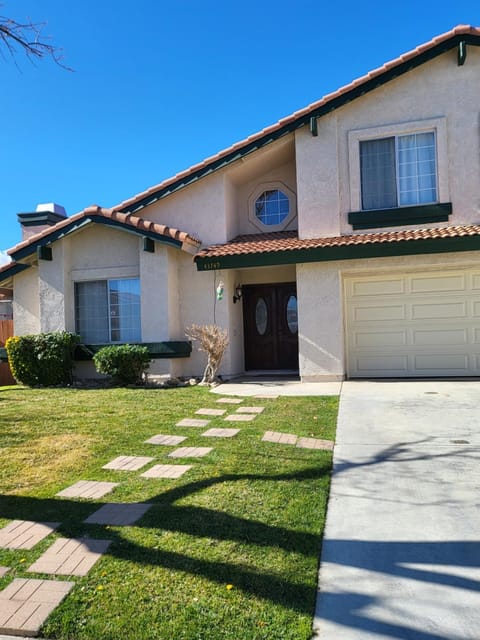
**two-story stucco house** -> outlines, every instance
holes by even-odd
[[[13,261],[0,270],[0,287],[13,297],[15,333],[22,334],[65,329],[78,332],[87,345],[123,342],[147,343],[157,356],[151,371],[179,376],[200,374],[204,358],[185,349],[185,328],[193,323],[215,323],[228,329],[230,342],[220,373],[232,376],[255,370],[298,370],[303,380],[337,380],[346,377],[465,376],[480,375],[480,29],[462,25],[438,37],[224,151],[108,210],[94,205],[67,219],[56,209],[19,215],[26,238],[8,252]]]

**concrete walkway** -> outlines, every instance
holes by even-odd
[[[247,396],[260,396],[264,398],[282,396],[339,396],[343,382],[304,382],[288,377],[274,376],[270,377],[266,376],[252,377],[248,377],[236,378],[212,388],[212,393],[224,395]]]
[[[480,636],[480,381],[432,382],[385,382],[355,381],[343,383],[334,456],[334,468],[319,580],[320,587],[314,624],[314,638],[321,640],[478,640]]]

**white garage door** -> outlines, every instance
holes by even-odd
[[[345,282],[346,338],[347,344],[347,370],[350,377],[480,376],[480,270],[431,272],[385,276],[347,278]]]

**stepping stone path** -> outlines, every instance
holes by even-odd
[[[334,445],[334,441],[313,438],[299,437],[293,434],[270,431],[266,431],[261,441],[283,444],[297,445],[295,447],[302,448],[324,450],[333,450]]]
[[[61,602],[74,586],[74,582],[62,581],[15,578],[0,594],[0,633],[8,634],[37,636],[41,627],[49,615]]]
[[[80,481],[56,494],[57,496],[62,497],[73,498],[77,497],[87,499],[95,499],[100,498],[112,491],[120,483],[89,481]]]
[[[200,415],[220,416],[225,414],[226,410],[217,409],[205,408],[201,408],[194,413]]]
[[[225,417],[225,421],[243,422],[255,420],[256,414],[246,414],[234,413],[236,414],[232,414]]]
[[[155,445],[161,445],[176,446],[188,438],[181,436],[163,435],[159,434],[154,436],[144,442]]]
[[[196,458],[205,456],[213,450],[213,448],[207,447],[182,447],[174,451],[169,454],[169,457],[177,458],[184,457],[192,457]]]
[[[267,431],[262,438],[262,441],[277,443],[284,444],[288,444],[295,445],[297,441],[297,436],[291,434],[271,431]]]
[[[241,429],[218,428],[212,428],[201,434],[202,436],[207,437],[232,437],[239,433]]]
[[[202,428],[207,426],[210,422],[210,420],[198,419],[192,419],[186,418],[177,423],[176,424],[177,427],[200,427]]]
[[[108,469],[126,471],[135,471],[141,468],[155,459],[151,457],[135,456],[119,456],[101,468]]]
[[[247,406],[245,407],[240,407],[237,411],[237,415],[238,413],[245,414],[259,414],[263,412],[264,411],[264,407],[256,406]]]
[[[87,524],[115,525],[119,526],[130,525],[134,523],[144,515],[152,505],[147,503],[107,503],[83,521]]]
[[[14,520],[0,530],[0,547],[10,549],[31,549],[39,542],[56,530],[61,524],[57,522],[36,522],[21,520]]]
[[[16,578],[0,594],[0,633],[36,636],[48,616],[61,602],[74,586],[74,582]],[[29,572],[62,575],[84,576],[108,549],[112,541],[87,538],[59,538],[28,568]],[[0,530],[0,547],[12,549],[30,549],[59,527],[60,523],[36,522],[15,520]],[[114,525],[132,525],[145,514],[152,505],[147,503],[106,503],[83,521],[87,524]],[[112,491],[119,483],[82,480],[55,494],[59,497],[70,498],[98,499]],[[118,456],[101,468],[122,471],[137,471],[155,459],[147,456]],[[146,478],[179,478],[190,469],[193,465],[158,464],[140,475]],[[180,447],[168,455],[172,458],[192,457],[197,458],[205,456],[212,451],[212,447]],[[232,421],[250,421],[263,411],[264,407],[243,407],[224,419]],[[149,444],[175,446],[184,441],[187,437],[159,434],[145,441]],[[202,433],[203,437],[234,437],[241,429],[212,428]],[[176,427],[206,427],[211,420],[186,418],[177,422]],[[223,409],[200,408],[195,415],[222,416],[227,412]],[[237,405],[243,402],[243,398],[222,397],[216,403]],[[299,439],[299,446],[310,446],[310,438]],[[9,571],[9,567],[0,567],[0,578]]]
[[[140,476],[147,478],[168,478],[173,479],[181,477],[185,473],[193,466],[191,465],[171,465],[166,464],[162,465],[156,465],[142,474]]]
[[[92,567],[100,558],[110,545],[112,541],[86,538],[59,538],[27,570],[31,572],[60,575],[64,575],[85,576]]]

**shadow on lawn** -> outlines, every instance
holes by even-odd
[[[104,502],[89,503],[59,498],[44,499],[30,497],[1,495],[0,500],[0,516],[10,519],[25,519],[37,521],[58,521],[62,523],[57,532],[66,537],[88,535],[94,538],[113,540],[107,553],[114,557],[142,564],[157,566],[201,576],[220,584],[233,583],[237,589],[281,605],[287,608],[312,615],[315,604],[316,587],[293,581],[274,574],[262,573],[232,562],[212,561],[192,557],[186,554],[147,547],[123,538],[120,527],[106,529],[99,525],[87,525],[82,521],[99,508]],[[223,512],[196,506],[175,506],[177,500],[225,482],[248,481],[297,481],[319,479],[330,474],[329,464],[289,474],[268,475],[252,474],[230,474],[189,483],[166,491],[147,501],[154,505],[134,526],[182,533],[201,538],[209,538],[215,541],[229,541],[262,548],[272,547],[318,559],[320,553],[321,535],[314,535],[233,516]]]

